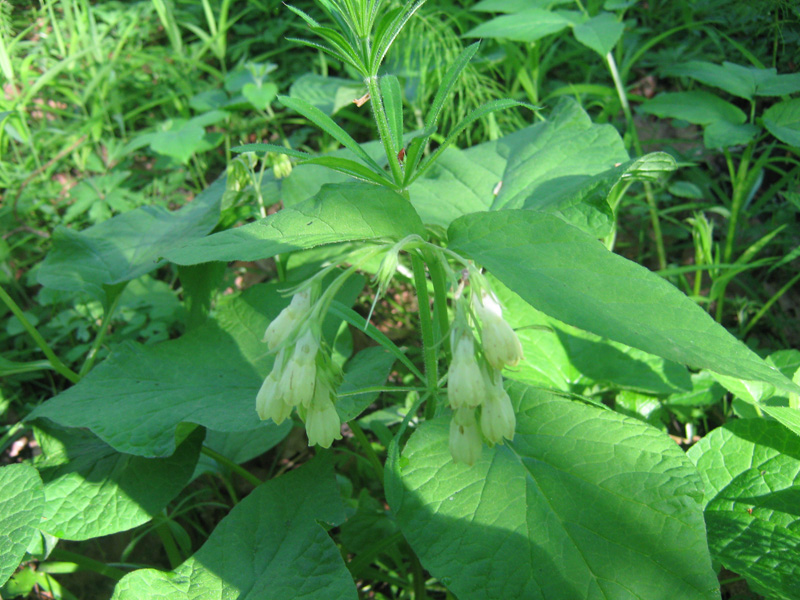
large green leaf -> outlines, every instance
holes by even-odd
[[[537,310],[499,282],[493,281],[493,287],[505,310],[504,316],[517,333],[523,347],[525,360],[505,373],[507,377],[532,385],[580,393],[598,383],[615,387],[657,394],[669,394],[692,389],[689,371],[681,365],[616,342],[612,342],[563,323]]]
[[[766,111],[763,116],[763,122],[765,127],[778,139],[790,145],[800,148],[800,97],[775,104]]]
[[[148,521],[162,511],[189,481],[195,467],[204,434],[199,428],[183,441],[171,457],[152,459],[119,453],[90,433],[79,429],[70,430],[40,426],[36,435],[46,458],[37,463],[44,485],[46,504],[40,529],[62,539],[83,540],[128,530]]]
[[[530,128],[530,136],[523,142],[519,140],[510,154],[501,189],[492,206],[494,210],[502,208],[532,208],[538,210],[552,210],[557,204],[561,210],[567,210],[574,201],[561,208],[562,204],[569,201],[590,177],[612,168],[618,163],[625,162],[629,158],[618,132],[611,125],[595,125],[578,103],[568,99],[562,99],[546,122]],[[587,210],[578,205],[573,210]]]
[[[675,76],[688,76],[707,85],[717,87],[724,90],[733,95],[750,100],[757,96],[780,96],[800,91],[800,74],[778,75],[774,68],[767,69],[754,67],[748,67],[725,61],[720,65],[704,61],[688,61],[668,67],[664,73]]]
[[[704,144],[706,148],[715,149],[725,149],[731,146],[741,145],[745,145],[749,143],[761,132],[761,128],[750,123],[734,124],[727,121],[715,121],[704,128]]]
[[[479,25],[466,33],[464,37],[481,38],[498,38],[521,42],[532,42],[551,34],[561,31],[569,26],[571,21],[560,14],[540,8],[531,8],[514,13],[497,17]]]
[[[264,219],[241,227],[223,231],[167,252],[166,256],[172,261],[184,265],[213,261],[256,260],[282,253],[337,242],[373,239],[400,239],[412,233],[424,235],[424,229],[418,215],[407,201],[394,191],[363,183],[326,184],[313,198],[289,208],[285,208]]]
[[[778,597],[787,599],[800,597],[800,479],[800,438],[778,423],[760,419],[744,419],[731,422],[713,431],[690,449],[688,455],[697,465],[705,486],[705,516],[708,532],[709,546],[714,557],[731,570],[752,580]]]
[[[137,570],[125,577],[116,585],[113,600],[252,600],[294,600],[301,598],[355,600],[358,596],[352,579],[335,544],[318,520],[333,526],[342,523],[346,516],[330,462],[317,459],[296,470],[260,485],[222,520],[199,551],[172,572],[162,572],[151,569]]]
[[[797,387],[775,368],[768,365],[715,321],[702,309],[666,281],[639,265],[608,251],[601,243],[553,215],[524,210],[469,214],[457,220],[449,227],[450,249],[476,261],[535,308],[573,326],[694,368],[704,368],[742,378],[769,382],[783,389],[794,391]]]
[[[0,585],[4,584],[19,565],[42,517],[45,502],[42,482],[36,469],[26,464],[12,464],[0,468],[0,549]]]
[[[573,33],[578,41],[598,53],[601,57],[605,57],[613,48],[617,43],[624,30],[624,24],[617,20],[616,16],[610,13],[602,12],[601,13],[574,27]]]
[[[426,177],[416,180],[410,187],[411,202],[425,223],[445,227],[456,218],[462,215],[489,209],[493,201],[493,189],[502,179],[508,157],[503,155],[503,137],[500,141],[484,143],[465,150],[450,147],[444,152]]]
[[[671,598],[712,600],[720,595],[708,552],[700,502],[702,495],[698,474],[678,446],[665,435],[644,424],[609,411],[558,398],[515,383],[508,389],[518,415],[515,441],[483,451],[481,459],[472,467],[453,463],[448,450],[448,419],[424,423],[411,437],[397,464],[387,471],[387,497],[403,533],[427,569],[463,600],[509,598],[574,600],[580,598],[653,600],[668,591]]]
[[[641,111],[664,118],[674,118],[701,125],[707,125],[716,121],[727,121],[734,124],[741,124],[745,122],[747,116],[739,108],[732,104],[711,93],[703,91],[690,91],[686,92],[663,93],[643,103],[640,107]]]
[[[451,150],[444,153],[429,177],[417,180],[410,190],[413,204],[426,223],[445,226],[461,215],[488,209],[525,208],[558,214],[570,222],[598,236],[606,235],[612,221],[611,209],[606,201],[607,194],[618,181],[638,176],[633,173],[652,166],[651,161],[634,165],[630,163],[622,140],[613,126],[593,124],[587,113],[575,101],[564,99],[557,106],[546,121],[491,142],[484,143],[464,151]]]
[[[377,397],[379,393],[375,391],[369,391],[370,388],[383,386],[396,358],[385,348],[379,346],[367,348],[358,353],[346,366],[344,379],[337,391],[340,397],[335,406],[343,423],[355,418],[365,410]],[[362,389],[367,391],[359,393]]]
[[[170,248],[184,244],[190,239],[199,238],[211,231],[218,221],[220,203],[226,186],[224,177],[217,180],[189,204],[173,213],[157,206],[143,207],[117,216],[80,232],[60,227],[53,233],[53,248],[38,271],[38,280],[44,286],[62,290],[86,292],[101,300],[105,299],[104,285],[112,285],[130,281],[163,265],[160,259]]]
[[[253,287],[219,311],[217,316],[178,339],[147,347],[125,343],[76,385],[43,404],[32,413],[32,418],[46,418],[68,427],[86,427],[118,451],[148,457],[165,457],[173,454],[180,423],[195,423],[220,432],[237,432],[278,427],[271,422],[260,422],[255,411],[255,398],[262,381],[271,368],[273,360],[262,338],[267,325],[289,301],[278,294],[284,286],[278,283]],[[363,279],[357,278],[348,282],[339,297],[348,306],[363,285]],[[334,319],[326,321],[326,337],[332,340],[339,325]]]
[[[332,115],[342,108],[352,104],[354,100],[363,95],[366,89],[364,84],[355,80],[324,76],[308,73],[296,79],[292,84],[290,90],[290,97],[304,100],[328,115]]]

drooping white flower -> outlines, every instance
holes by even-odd
[[[490,365],[496,369],[501,370],[506,366],[516,366],[523,357],[523,352],[521,344],[516,334],[507,322],[503,319],[501,306],[493,295],[485,293],[479,298],[473,295],[475,311],[481,322],[481,333],[483,353]]]
[[[309,406],[314,396],[314,391],[317,378],[317,371],[316,358],[320,347],[318,339],[309,328],[298,340],[291,357],[284,368],[279,384],[278,392],[284,402],[291,406]]]
[[[284,402],[278,393],[279,382],[274,371],[264,380],[256,399],[256,410],[260,419],[264,420],[271,419],[278,425],[291,415],[292,407]]]
[[[460,332],[454,335],[453,356],[448,372],[448,398],[451,409],[456,410],[464,406],[474,408],[481,404],[486,396],[487,390],[475,353],[473,337],[470,332]]]
[[[313,400],[308,407],[305,420],[309,446],[318,445],[324,448],[330,447],[334,439],[341,439],[341,422],[332,400],[332,391],[330,385],[324,378],[320,378],[316,386]]]
[[[269,349],[273,350],[283,343],[296,328],[300,326],[303,318],[310,309],[310,290],[305,290],[295,294],[290,303],[270,324],[267,328],[264,336],[263,341],[267,342]]]
[[[516,420],[511,401],[502,384],[502,378],[499,372],[493,374],[493,383],[490,387],[488,396],[481,409],[480,423],[483,434],[491,444],[498,444],[503,442],[503,438],[513,440],[516,424]]]
[[[449,449],[454,461],[458,463],[463,463],[470,466],[475,464],[481,455],[483,444],[475,416],[475,409],[463,407],[456,410],[450,424]]]

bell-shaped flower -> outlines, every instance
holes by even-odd
[[[341,439],[341,422],[332,400],[332,391],[330,385],[324,378],[320,378],[316,386],[313,400],[307,408],[305,420],[309,446],[318,445],[324,448],[330,447],[334,439]]]
[[[513,440],[516,424],[516,419],[510,398],[502,385],[502,377],[498,371],[494,376],[494,381],[490,388],[486,401],[482,404],[480,421],[483,434],[488,441],[492,444],[502,443],[503,439]]]
[[[284,368],[279,384],[279,394],[284,402],[291,406],[309,406],[314,396],[314,391],[317,378],[317,369],[316,360],[319,349],[319,340],[309,328],[298,340],[291,357]]]
[[[291,414],[292,406],[285,403],[278,393],[279,381],[274,370],[270,374],[264,381],[257,395],[256,402],[256,410],[261,420],[272,419],[275,423],[279,425]]]
[[[480,458],[483,444],[475,416],[475,408],[462,407],[456,410],[450,424],[449,449],[454,461],[458,463],[463,463],[471,466]]]
[[[454,410],[464,407],[474,408],[482,403],[487,393],[486,385],[475,354],[474,341],[471,332],[459,332],[454,336],[453,357],[448,372],[448,398],[450,406]]]
[[[523,352],[521,344],[516,334],[507,322],[502,318],[502,309],[496,299],[490,294],[484,293],[480,299],[474,297],[475,312],[481,321],[481,334],[483,351],[484,355],[491,366],[498,370],[502,370],[506,366],[516,366],[523,357]]]
[[[301,325],[303,317],[307,314],[310,309],[310,290],[305,290],[295,294],[292,298],[290,305],[283,309],[279,315],[272,321],[266,330],[263,341],[267,342],[269,349],[273,350],[282,344],[292,333],[297,328]]]

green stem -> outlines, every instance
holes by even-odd
[[[450,319],[447,304],[447,279],[441,261],[437,260],[433,254],[428,248],[422,251],[430,273],[434,291],[434,310],[439,327],[439,338],[445,351],[449,352],[449,321]]]
[[[44,339],[32,324],[28,321],[23,312],[13,299],[8,295],[3,287],[0,287],[0,297],[18,319],[37,345],[41,349],[52,366],[57,372],[73,383],[77,383],[80,380],[81,376],[73,371],[62,362],[55,354]]]
[[[104,340],[110,326],[112,319],[120,300],[124,286],[121,289],[115,290],[115,297],[106,311],[104,315],[100,330],[97,335],[87,356],[78,374],[81,378],[87,374],[91,369],[96,359],[99,350]]]
[[[183,561],[182,557],[170,529],[166,517],[161,516],[161,522],[155,527],[155,531],[160,539],[167,555],[171,568],[174,569],[178,567]]]
[[[393,144],[389,126],[383,103],[377,76],[371,76],[365,79],[370,96],[370,102],[381,141],[383,145],[394,180],[398,187],[402,187],[404,176]],[[398,144],[403,142],[398,139]]]
[[[411,563],[414,594],[414,600],[424,600],[427,598],[425,577],[423,568],[415,552],[409,547],[408,552]]]
[[[426,406],[426,419],[432,419],[435,413],[438,396],[438,374],[435,342],[427,285],[427,279],[425,275],[425,263],[416,252],[411,253],[413,271],[418,301],[418,307],[423,344],[423,353],[427,388],[431,396]]]
[[[118,581],[127,574],[124,571],[101,562],[70,551],[59,548],[55,548],[48,557],[48,561],[68,562],[73,563],[78,566],[81,570],[92,571]],[[42,567],[46,567],[47,563],[43,563]]]
[[[626,120],[629,135],[637,156],[643,156],[643,152],[626,92],[613,55],[609,52],[606,56],[606,61],[616,89]],[[656,245],[659,269],[666,269],[666,256],[663,238],[658,213],[658,205],[650,182],[644,182],[644,188]]]
[[[361,446],[371,464],[375,469],[379,479],[382,483],[384,479],[384,468],[374,449],[360,426],[355,420],[351,420],[348,424],[354,435],[354,436]]]
[[[211,458],[227,468],[232,472],[236,473],[255,486],[261,485],[262,481],[242,467],[226,457],[219,453],[204,445],[201,448],[201,453]]]
[[[724,152],[731,179],[732,188],[730,215],[723,254],[722,263],[729,263],[732,257],[738,224],[739,214],[746,198],[748,190],[746,183],[748,176],[748,171],[754,146],[752,142],[743,154],[737,170],[734,166],[732,157],[726,148]],[[724,314],[725,297],[727,282],[723,282],[720,287],[718,294],[715,318],[717,322],[721,322]]]

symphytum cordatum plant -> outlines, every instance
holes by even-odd
[[[798,598],[800,555],[795,503],[800,457],[796,364],[781,354],[764,361],[715,322],[704,310],[656,274],[608,250],[619,197],[632,181],[654,179],[676,165],[663,153],[630,158],[614,127],[594,124],[576,102],[563,100],[545,120],[497,140],[460,151],[450,146],[461,130],[484,115],[520,104],[507,99],[478,108],[451,132],[437,134],[437,118],[460,74],[479,48],[473,44],[451,65],[419,131],[404,131],[401,81],[380,67],[399,31],[424,2],[395,4],[374,0],[319,0],[329,25],[291,7],[317,38],[299,41],[330,55],[359,74],[366,88],[358,103],[373,116],[381,142],[359,144],[326,114],[303,100],[281,96],[283,105],[305,117],[344,147],[323,157],[267,143],[246,145],[224,176],[181,210],[136,209],[79,232],[60,227],[37,277],[45,289],[84,292],[104,307],[101,332],[80,372],[70,370],[41,342],[53,369],[76,384],[38,407],[29,419],[44,453],[35,463],[2,467],[0,580],[5,581],[22,561],[47,560],[61,540],[88,540],[153,522],[173,570],[101,565],[117,581],[113,599],[266,598],[643,599],[719,599],[718,568],[725,565],[769,597]],[[94,367],[96,353],[127,283],[170,262],[175,265],[187,311],[185,335],[150,346],[125,343]],[[673,404],[710,393],[715,378],[751,407],[754,415],[716,429],[686,453],[665,432],[609,409],[601,401],[609,390],[644,394]],[[255,487],[241,502],[231,488],[234,505],[196,552],[168,505],[197,475],[234,472]],[[404,287],[415,295],[421,344],[400,348],[374,321],[350,308],[365,285],[364,273],[373,274],[374,302]],[[315,455],[287,473],[252,473],[240,465],[289,439],[296,446],[301,424]],[[277,280],[216,299],[225,262],[275,258]],[[263,219],[232,229],[241,197],[257,200]],[[353,354],[355,330],[363,331],[376,343]],[[256,170],[256,155],[268,152],[273,171]],[[3,298],[35,338],[36,331],[3,291]],[[280,199],[284,208],[266,217],[265,205]]]

